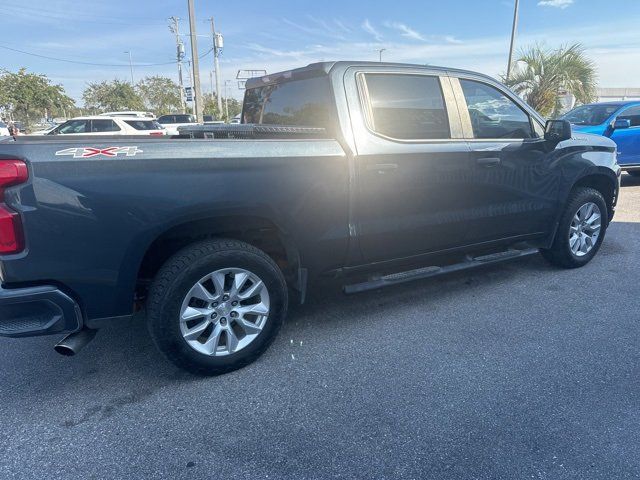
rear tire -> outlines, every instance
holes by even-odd
[[[601,193],[593,188],[580,187],[573,190],[561,216],[555,238],[550,249],[541,249],[542,256],[552,264],[564,268],[577,268],[586,265],[597,253],[605,236],[608,225],[608,212],[606,203]],[[593,225],[588,225],[590,220]],[[599,215],[598,219],[593,215]],[[582,219],[586,216],[590,217]]]
[[[269,256],[251,245],[236,240],[207,240],[190,245],[177,253],[162,266],[151,286],[147,303],[148,327],[153,340],[161,352],[177,366],[192,373],[203,375],[217,375],[241,368],[256,360],[268,347],[278,333],[286,316],[288,300],[285,280],[279,268]]]

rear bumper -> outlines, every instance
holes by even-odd
[[[75,332],[81,329],[83,325],[83,319],[81,311],[77,303],[70,297],[53,286],[40,286],[24,288],[12,289],[0,288],[0,336],[11,337],[23,337]]]

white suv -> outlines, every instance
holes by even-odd
[[[195,116],[190,114],[169,114],[167,115],[163,115],[158,118],[158,122],[166,129],[168,135],[178,135],[179,133],[178,129],[182,126],[186,126],[198,124]]]
[[[9,136],[9,132],[8,127],[4,122],[0,121],[0,137],[3,136]]]
[[[103,115],[97,116],[78,117],[67,121],[48,132],[47,135],[133,135],[162,136],[166,135],[166,131],[156,120],[138,117],[107,117]]]

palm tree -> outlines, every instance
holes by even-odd
[[[503,79],[507,85],[520,95],[534,108],[544,116],[550,116],[557,115],[560,109],[559,96],[563,90],[574,95],[576,102],[582,104],[591,102],[596,99],[596,88],[597,80],[595,67],[592,61],[587,58],[581,44],[574,44],[569,46],[564,46],[554,50],[546,49],[539,45],[535,45],[521,51],[511,75],[509,79]]]

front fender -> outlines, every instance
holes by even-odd
[[[551,154],[553,158],[552,161],[560,173],[560,183],[558,203],[559,207],[555,219],[552,234],[549,238],[546,246],[550,246],[553,242],[559,222],[572,190],[578,186],[589,186],[603,192],[610,208],[609,217],[612,218],[619,192],[621,169],[616,160],[617,154],[615,143],[608,138],[589,134],[574,134],[572,139],[561,142]]]

